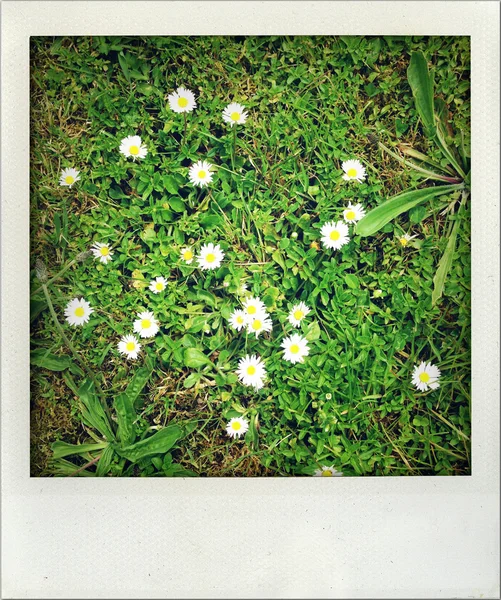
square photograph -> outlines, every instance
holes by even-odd
[[[69,36],[30,38],[30,196],[31,324],[30,473],[32,477],[117,477],[458,476],[471,474],[471,398],[470,39],[465,36],[197,36],[137,37]]]

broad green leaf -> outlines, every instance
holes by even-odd
[[[408,80],[414,97],[416,108],[425,129],[426,135],[431,139],[435,137],[436,133],[434,106],[433,78],[428,69],[426,58],[422,52],[413,52],[411,58],[407,73]]]
[[[168,203],[170,207],[174,212],[178,213],[182,213],[185,209],[185,205],[181,198],[177,197],[172,197],[168,199]]]
[[[184,388],[189,389],[191,388],[199,382],[202,376],[202,374],[198,373],[192,373],[184,380],[183,385]]]
[[[71,455],[76,455],[103,449],[109,446],[108,442],[98,443],[79,444],[77,445],[71,444],[61,441],[56,441],[51,446],[53,453],[53,458],[56,459],[62,458]]]
[[[71,357],[67,356],[57,356],[48,352],[46,349],[38,349],[30,352],[30,363],[33,365],[45,368],[52,371],[62,371],[70,367],[73,361]]]
[[[137,369],[132,378],[129,384],[126,389],[126,393],[130,400],[133,406],[137,406],[137,400],[140,394],[150,378],[152,373],[152,368],[145,366]]]
[[[446,194],[458,189],[460,185],[445,185],[404,192],[390,198],[372,210],[356,224],[356,233],[362,236],[374,235],[376,233],[389,222],[399,215],[422,203],[440,195]]]
[[[348,273],[349,274],[346,274],[344,279],[346,283],[349,288],[354,289],[358,288],[360,284],[359,279],[356,275]]]
[[[446,248],[440,260],[433,280],[434,288],[432,294],[432,306],[435,306],[437,302],[442,296],[446,278],[452,265],[456,242],[458,226],[459,226],[459,220],[455,221],[451,234],[448,240]]]
[[[136,462],[144,457],[156,454],[163,454],[172,448],[176,443],[180,439],[185,435],[183,431],[178,425],[170,425],[160,430],[148,438],[130,446],[116,450],[119,455],[132,462]]]
[[[203,366],[208,364],[212,364],[210,360],[199,350],[195,348],[186,348],[184,352],[184,362],[185,366],[193,368],[199,368]]]
[[[317,321],[314,321],[308,325],[308,327],[307,332],[305,336],[308,341],[314,341],[320,338],[320,329],[319,325]]]
[[[115,436],[114,435],[106,414],[94,389],[94,385],[90,379],[86,379],[77,392],[82,405],[82,415],[88,424],[96,429],[108,440],[113,440]]]
[[[135,440],[135,434],[133,425],[136,419],[136,411],[135,413],[133,402],[127,393],[123,393],[116,396],[114,402],[114,406],[116,413],[118,425],[117,436],[123,447],[132,444]]]
[[[95,476],[99,477],[104,476],[108,473],[113,459],[114,454],[114,450],[112,446],[108,445],[103,451],[99,460],[97,464],[97,468],[95,474]]]

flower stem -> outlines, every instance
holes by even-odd
[[[184,120],[184,124],[183,139],[183,145],[187,144],[186,143],[187,125],[187,119],[186,112],[183,113]]]
[[[233,128],[233,136],[232,153],[231,157],[232,161],[232,167],[234,171],[235,169],[235,164],[236,144],[236,125],[234,125]]]
[[[57,274],[47,281],[47,286],[49,285],[57,279],[58,279],[70,268],[75,264],[77,263],[77,259],[75,258],[68,262]],[[41,286],[34,291],[29,295],[33,296],[42,291],[43,287],[44,286]]]
[[[74,357],[93,382],[100,399],[102,405],[110,421],[110,425],[113,426],[113,422],[109,408],[106,402],[105,396],[103,391],[93,372],[89,368],[78,354],[69,338],[66,335],[59,321],[54,309],[48,288],[46,283],[42,283],[42,287],[51,315],[60,335],[72,353]]]

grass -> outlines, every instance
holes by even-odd
[[[394,151],[406,144],[443,161],[423,135],[406,76],[411,51],[422,50],[435,69],[435,91],[451,108],[451,126],[469,142],[469,39],[460,37],[326,38],[300,37],[32,38],[31,244],[33,261],[41,258],[48,267],[52,300],[71,343],[98,377],[113,415],[115,398],[124,393],[139,368],[148,374],[134,402],[134,434],[141,440],[169,425],[181,425],[184,434],[170,449],[132,462],[115,454],[103,474],[118,476],[265,476],[310,475],[322,465],[334,465],[348,475],[464,475],[470,473],[470,230],[468,209],[458,214],[461,221],[453,264],[439,305],[431,307],[432,280],[451,231],[447,215],[457,206],[460,194],[439,197],[406,213],[372,237],[352,236],[350,243],[334,253],[318,245],[321,224],[340,219],[349,200],[373,208],[392,195],[423,182],[417,175],[368,140],[372,133]],[[99,456],[91,452],[54,460],[50,444],[59,441],[75,444],[102,441],[102,436],[83,419],[78,389],[84,378],[54,325],[33,270],[32,325],[32,476],[70,474]],[[265,301],[275,324],[271,335],[254,340],[231,331],[226,318],[240,303],[239,288],[242,283]],[[303,365],[292,366],[279,358],[281,337],[291,330],[285,318],[294,301],[303,300],[313,311],[300,327],[310,340],[310,355]],[[128,362],[115,350],[119,337],[130,332],[133,315],[142,309],[152,310],[161,323],[161,334],[149,341],[139,362]],[[205,273],[178,260],[181,246],[209,242],[220,243],[226,254],[222,268]],[[238,359],[246,353],[259,353],[265,360],[270,380],[259,394],[234,382]],[[421,360],[432,360],[442,371],[441,387],[433,393],[418,393],[411,383],[412,367]],[[65,324],[61,313],[69,299],[82,296],[96,309],[88,326],[74,330]],[[184,119],[169,109],[166,96],[181,84],[196,93],[198,109],[189,114],[183,143]],[[233,100],[246,105],[250,119],[237,130],[234,165],[232,132],[221,119],[222,109]],[[202,158],[218,167],[209,189],[194,188],[187,180],[188,166]],[[118,154],[121,138],[140,134],[150,153],[137,164]],[[67,264],[96,241],[110,243],[114,249],[113,261],[105,266],[91,259]],[[341,161],[355,157],[363,161],[369,176],[363,184],[349,184],[341,179]],[[229,440],[224,428],[228,418],[244,414],[253,424],[245,440]],[[81,170],[81,180],[71,189],[58,186],[60,169],[70,166]],[[188,367],[185,356],[189,347],[202,351],[212,364]],[[162,275],[170,282],[165,293],[154,296],[146,287],[151,278]],[[397,234],[417,235],[405,249],[396,242]],[[96,461],[77,475],[96,473]]]

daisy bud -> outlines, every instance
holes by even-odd
[[[48,278],[47,270],[45,265],[44,262],[39,259],[37,259],[35,263],[35,269],[37,277],[40,281],[40,282],[45,283],[47,282]]]
[[[332,395],[331,393],[327,393],[325,396],[325,397],[327,400],[331,400],[332,399]]]
[[[292,232],[291,237],[291,238],[296,239],[298,237],[298,233],[296,232]]]
[[[77,255],[75,260],[79,262],[84,262],[93,255],[93,252],[90,250],[79,253],[78,255]]]

